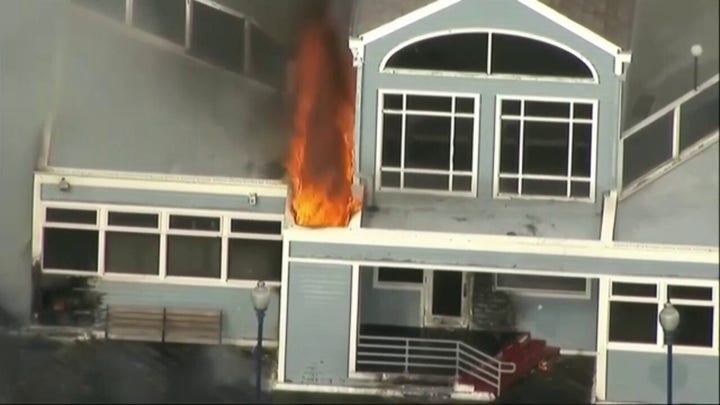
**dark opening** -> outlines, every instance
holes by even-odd
[[[592,72],[584,62],[569,52],[550,44],[525,37],[503,34],[492,34],[492,61],[491,74],[512,74],[577,78],[593,78]]]
[[[717,83],[704,90],[700,94],[689,100],[680,108],[680,151],[683,151],[705,137],[717,130],[719,126],[720,117],[718,113],[720,109],[720,100],[718,90],[718,83]]]
[[[673,112],[668,113],[624,140],[623,147],[623,184],[627,185],[656,168],[663,164],[672,158],[672,148]]]
[[[523,173],[530,174],[567,176],[568,172],[569,123],[545,122],[525,121],[524,130]]]
[[[47,208],[46,213],[46,222],[63,223],[88,224],[96,225],[97,215],[96,211],[92,210],[60,209],[62,208]]]
[[[570,292],[585,292],[587,288],[587,280],[583,278],[544,276],[509,274],[496,274],[498,288],[511,288],[533,290],[561,291]]]
[[[669,285],[668,288],[668,295],[670,299],[682,299],[695,300],[712,301],[712,288],[708,287],[680,286]]]
[[[658,313],[658,305],[654,303],[610,302],[610,311],[609,340],[614,342],[645,343],[653,344],[657,343]]]
[[[186,6],[185,1],[151,0],[134,0],[133,7],[133,25],[143,30],[159,36],[181,45],[185,44],[185,20]]]
[[[449,170],[450,162],[450,149],[451,117],[439,117],[408,115],[406,119],[405,150],[405,167],[410,168]]]
[[[220,227],[220,219],[216,217],[197,217],[191,216],[171,215],[169,224],[170,228],[177,229],[191,230],[208,231],[219,231]]]
[[[455,118],[454,129],[453,171],[472,171],[472,166],[474,139],[474,119],[470,118]]]
[[[219,278],[220,274],[221,238],[169,235],[167,238],[167,275],[172,276],[198,277],[211,278]]]
[[[461,316],[462,300],[463,272],[454,271],[433,271],[433,278],[432,309],[432,315],[457,317]]]
[[[424,174],[412,173],[404,173],[404,188],[432,190],[441,190],[445,191],[449,190],[449,176],[447,175]]]
[[[229,279],[276,281],[280,281],[281,277],[282,257],[282,241],[264,240],[242,239],[229,239],[228,275]]]
[[[653,297],[653,298],[657,296],[657,286],[653,284],[623,283],[624,282],[612,282],[612,295],[618,296],[639,297]]]
[[[75,3],[81,6],[95,11],[119,21],[125,21],[126,5],[126,0],[71,0]]]
[[[391,68],[450,71],[464,72],[487,73],[488,33],[466,33],[448,35],[425,39],[409,45],[395,53],[389,58],[386,67]]]
[[[424,277],[424,271],[421,269],[414,269],[396,268],[380,267],[378,270],[378,281],[381,282],[410,283],[423,283]]]
[[[273,84],[280,88],[284,88],[285,70],[287,55],[287,50],[266,34],[254,25],[252,25],[250,37],[251,45],[251,75],[259,80],[269,84]]]
[[[245,233],[264,234],[281,235],[281,223],[278,221],[245,220],[237,219],[233,219],[231,222],[231,232],[236,233]]]
[[[382,151],[382,167],[394,167],[399,168],[401,164],[402,138],[402,116],[400,115],[385,113],[383,117]]]
[[[712,347],[713,339],[713,307],[709,307],[682,305],[675,305],[680,315],[680,322],[674,336],[674,344],[680,345],[706,347]]]
[[[193,2],[193,22],[191,48],[190,53],[201,58],[209,60],[229,70],[239,73],[243,72],[244,48],[244,20],[197,2]]]
[[[159,271],[160,239],[160,235],[152,234],[130,233],[108,231],[106,234],[105,271],[109,273],[141,274],[150,275],[157,275]]]
[[[128,213],[118,212],[108,212],[108,224],[113,226],[139,227],[144,228],[157,228],[159,219],[157,214]]]
[[[47,269],[69,270],[86,271],[93,272],[97,271],[98,255],[98,231],[93,230],[60,229],[58,228],[44,228],[43,243],[43,267]]]

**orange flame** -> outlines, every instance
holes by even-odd
[[[293,133],[287,167],[291,183],[291,211],[298,225],[308,227],[346,227],[352,216],[360,209],[361,201],[353,196],[352,188],[354,173],[353,139],[354,125],[354,74],[349,50],[343,52],[338,36],[329,19],[311,20],[301,34],[293,77],[295,102]]]

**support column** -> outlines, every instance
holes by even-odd
[[[599,280],[597,330],[597,349],[595,379],[595,393],[597,400],[606,400],[607,371],[607,348],[609,333],[609,309],[610,281],[610,277],[600,277]]]

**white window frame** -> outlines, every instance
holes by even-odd
[[[475,28],[454,28],[450,30],[443,30],[425,34],[414,37],[397,45],[386,54],[379,65],[379,72],[383,73],[428,76],[435,76],[480,79],[518,80],[523,81],[542,81],[589,84],[599,84],[599,78],[596,67],[584,55],[569,46],[549,38],[518,30]],[[391,57],[408,46],[426,39],[461,33],[488,33],[487,67],[485,72],[470,72],[440,71],[421,69],[388,68],[387,64]],[[492,73],[491,67],[493,43],[492,38],[494,33],[521,37],[545,43],[568,52],[584,63],[592,73],[592,78],[582,78],[555,76],[543,76],[514,74]]]
[[[496,96],[495,111],[494,162],[493,175],[493,198],[498,199],[510,199],[572,201],[594,203],[596,199],[597,131],[598,117],[598,99],[563,97],[552,97],[517,95],[500,95]],[[569,139],[568,154],[568,172],[567,176],[553,175],[541,175],[523,174],[522,170],[523,162],[523,135],[524,121],[547,122],[556,122],[569,123],[568,135]],[[572,163],[573,135],[572,122],[591,124],[591,143],[590,174],[589,178],[572,176],[571,167]],[[501,127],[503,119],[520,122],[520,137],[518,169],[518,174],[500,174],[501,141]],[[566,197],[522,194],[522,179],[535,180],[563,180],[567,182]],[[531,117],[525,116],[524,111],[525,101],[540,102],[569,103],[569,118]],[[590,192],[588,197],[571,197],[570,182],[589,182]],[[500,178],[518,179],[519,194],[501,193],[499,189]],[[574,103],[583,104],[591,104],[593,109],[593,119],[573,118],[574,108]],[[521,101],[521,110],[519,115],[502,115],[502,101]]]
[[[228,243],[230,238],[237,238],[267,240],[283,240],[282,233],[277,235],[230,232],[231,219],[266,221],[275,221],[279,223],[281,232],[284,227],[284,214],[241,213],[217,210],[188,209],[111,204],[103,204],[72,202],[42,201],[40,205],[39,218],[41,225],[38,236],[42,245],[45,227],[56,228],[98,231],[98,271],[90,271],[44,268],[41,254],[41,273],[46,274],[99,277],[105,280],[200,286],[215,286],[245,288],[254,288],[259,280],[245,280],[231,279],[227,278],[228,254]],[[160,250],[158,275],[112,273],[105,272],[105,237],[107,231],[160,234]],[[167,235],[201,236],[221,238],[221,274],[218,278],[167,276]],[[46,208],[53,208],[96,211],[97,215],[96,224],[81,224],[46,222]],[[171,215],[178,215],[198,217],[212,217],[220,219],[220,231],[181,230],[169,228],[169,219]],[[159,224],[157,228],[129,227],[108,225],[108,212],[157,214]],[[279,287],[282,281],[265,281],[269,287]]]
[[[475,93],[423,91],[392,89],[379,89],[378,96],[377,128],[375,170],[375,190],[380,191],[388,191],[414,194],[477,197],[479,136],[480,106],[481,99],[479,94]],[[405,155],[406,115],[433,116],[449,117],[451,121],[450,138],[450,151],[451,157],[448,170],[426,169],[413,169],[405,168]],[[455,120],[456,117],[473,119],[473,132],[472,167],[471,171],[453,171],[453,157],[454,149]],[[384,116],[387,113],[402,116],[401,151],[400,168],[383,168],[382,164],[383,144],[383,130]],[[432,190],[409,188],[404,187],[404,173],[421,174],[446,175],[449,179],[448,190]],[[430,96],[452,98],[451,111],[445,112],[414,110],[405,109],[407,96]],[[462,98],[471,98],[475,101],[473,113],[455,113],[455,97]],[[470,191],[451,191],[455,174],[470,177],[471,185]],[[400,173],[400,187],[382,187],[381,178],[383,172]],[[403,109],[384,109],[384,95],[399,95],[403,97]]]
[[[380,267],[373,267],[373,288],[376,289],[399,290],[406,290],[422,292],[424,288],[425,280],[426,273],[424,269],[416,269],[418,268],[408,269],[399,270],[397,271],[417,270],[423,272],[423,281],[418,283],[404,282],[399,282],[381,281],[379,278],[379,273]],[[386,268],[392,268],[390,267],[383,267]]]
[[[538,289],[531,288],[507,287],[498,285],[498,275],[505,275],[529,276],[546,277],[562,277],[560,276],[552,276],[505,273],[495,273],[493,276],[493,289],[496,291],[502,291],[523,296],[532,297],[554,298],[563,299],[575,299],[590,300],[592,291],[590,278],[585,278],[585,289],[581,293],[580,291],[576,292],[564,290],[555,290],[538,288]],[[569,278],[582,278],[580,277],[566,277]]]
[[[711,281],[680,279],[675,280],[669,279],[654,280],[618,277],[612,277],[609,284],[607,308],[608,320],[608,327],[607,346],[608,350],[665,353],[667,349],[664,339],[664,334],[658,320],[656,335],[656,343],[640,343],[618,342],[611,341],[609,335],[609,327],[612,315],[610,308],[611,302],[649,303],[656,304],[658,316],[668,298],[667,290],[669,286],[694,287],[711,288],[713,298],[709,301],[703,300],[673,299],[669,301],[675,305],[687,305],[713,308],[712,347],[702,347],[673,344],[673,351],[678,354],[703,355],[720,355],[720,333],[719,329],[720,317],[719,289],[717,280]],[[612,292],[613,283],[619,283],[655,285],[657,293],[655,297],[614,296]]]

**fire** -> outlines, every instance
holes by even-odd
[[[298,225],[308,227],[346,227],[351,217],[360,209],[361,201],[353,196],[352,188],[354,175],[354,153],[353,148],[355,83],[350,50],[344,51],[334,26],[328,18],[318,18],[306,24],[300,36],[293,75],[294,97],[293,135],[287,165],[291,188],[291,211]]]

